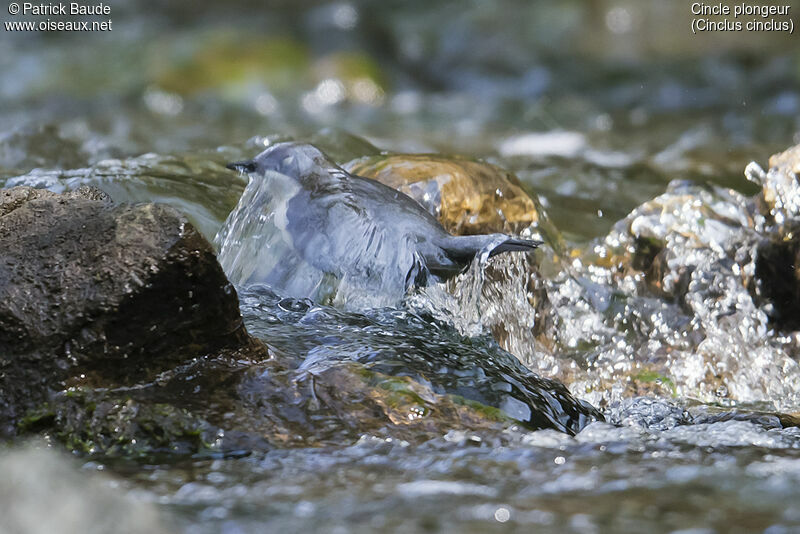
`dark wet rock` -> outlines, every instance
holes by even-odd
[[[346,163],[345,168],[354,174],[374,179],[403,192],[415,199],[437,218],[449,232],[460,235],[484,234],[497,232],[516,234],[532,233],[541,235],[550,244],[559,250],[563,247],[563,240],[548,218],[538,200],[526,192],[517,178],[511,173],[493,165],[460,157],[423,154],[372,155]]]
[[[156,534],[175,531],[154,504],[144,502],[125,493],[118,481],[108,475],[83,469],[68,455],[34,442],[24,446],[0,450],[0,510],[3,531],[12,533],[43,534],[58,532],[65,534],[99,534],[107,532],[124,532],[132,534]]]
[[[259,416],[258,411],[243,410],[239,384],[247,371],[262,372],[275,364],[259,362],[265,359],[255,351],[245,352],[240,350],[189,359],[162,372],[153,378],[141,380],[131,386],[99,387],[91,385],[73,386],[50,395],[46,401],[27,411],[16,425],[21,435],[40,434],[60,442],[75,453],[99,457],[154,461],[184,456],[205,457],[238,457],[252,452],[269,450],[282,443],[278,426],[261,429],[249,424]],[[283,383],[287,397],[291,397],[292,385]]]
[[[758,411],[740,410],[728,410],[718,407],[703,405],[690,408],[689,413],[691,414],[692,424],[707,424],[730,421],[743,421],[751,423],[765,429],[779,429],[793,425],[782,423],[791,421],[790,416],[774,413]]]
[[[242,292],[243,309],[252,333],[266,340],[274,354],[294,354],[298,356],[296,376],[290,382],[306,392],[295,398],[306,409],[296,412],[302,426],[319,424],[319,420],[354,422],[345,424],[345,428],[374,429],[375,424],[413,424],[424,432],[458,427],[479,428],[513,420],[533,429],[550,428],[574,434],[591,421],[603,418],[593,407],[574,398],[561,383],[540,377],[525,367],[513,355],[501,350],[490,338],[468,338],[459,334],[452,326],[434,322],[407,311],[379,310],[358,314],[314,305],[309,301],[281,299],[263,287],[254,286]],[[291,404],[291,397],[262,400],[271,395],[285,395],[286,387],[266,387],[256,385],[266,379],[263,373],[257,373],[242,383],[261,392],[256,395],[240,395],[244,398],[261,399],[270,410]],[[343,406],[361,406],[365,415],[354,419]],[[321,407],[318,393],[324,387],[327,399]],[[317,403],[319,414],[309,408]],[[274,372],[268,375],[272,381],[277,376]]]
[[[247,335],[239,313],[236,293],[219,267],[210,244],[176,211],[164,205],[113,205],[102,192],[86,187],[65,196],[23,187],[0,191],[0,335],[0,417],[3,435],[11,435],[26,413],[46,402],[52,393],[71,385],[123,385],[150,378],[184,360],[221,351],[240,351],[244,354],[263,354],[263,349]]]
[[[797,177],[800,172],[800,144],[770,158],[770,168],[766,173],[753,162],[746,170],[747,177],[762,187],[761,194],[756,197],[756,202],[762,216],[758,221],[766,238],[759,245],[755,267],[755,292],[757,297],[764,300],[771,323],[781,331],[790,332],[800,330],[800,243],[797,238],[800,228],[800,182]]]
[[[439,338],[423,346],[412,346],[406,334],[396,334],[394,339],[404,346],[403,353],[393,353],[373,338],[376,355],[362,358],[350,352],[365,339],[340,347],[321,330],[316,329],[307,336],[294,336],[293,351],[308,350],[302,363],[284,355],[287,348],[276,334],[273,359],[247,363],[237,358],[204,358],[162,373],[156,380],[114,390],[71,389],[40,409],[29,412],[22,425],[27,432],[43,431],[77,452],[108,457],[147,458],[189,455],[214,457],[234,456],[286,447],[339,446],[357,441],[365,434],[418,443],[441,436],[451,430],[500,432],[512,426],[555,429],[572,434],[602,416],[586,404],[575,400],[561,384],[539,378],[514,364],[511,355],[491,354],[487,361],[475,362],[481,351],[467,348],[465,356],[447,353],[458,345]],[[315,322],[322,310],[306,308],[311,315],[297,311],[299,321]],[[361,327],[368,331],[377,327],[366,317]]]
[[[201,418],[169,403],[138,401],[130,395],[109,393],[86,388],[70,390],[56,397],[46,406],[29,413],[19,426],[22,432],[46,430],[73,452],[85,454],[100,454],[111,457],[142,458],[152,458],[157,455],[183,455],[220,449],[220,443],[215,443],[218,437],[224,434]]]
[[[758,249],[755,274],[758,284],[758,292],[769,304],[768,313],[771,323],[783,331],[800,331],[800,241],[796,239],[771,239],[762,243]]]

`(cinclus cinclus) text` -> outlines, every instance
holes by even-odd
[[[299,257],[317,269],[341,279],[361,280],[361,284],[368,288],[370,280],[383,284],[386,278],[393,278],[404,285],[406,291],[411,288],[445,280],[462,272],[479,253],[491,256],[510,251],[532,251],[542,242],[516,238],[501,234],[455,236],[448,233],[436,219],[417,202],[405,194],[374,180],[349,174],[330,160],[325,154],[312,145],[287,142],[270,146],[251,161],[230,163],[227,167],[250,175],[251,179],[274,179],[274,189],[285,196],[273,216],[285,239]]]

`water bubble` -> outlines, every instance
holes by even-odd
[[[258,96],[255,103],[255,108],[258,113],[266,116],[274,114],[278,109],[278,103],[276,99],[272,94],[265,92]]]
[[[335,6],[332,16],[332,21],[334,25],[343,30],[351,30],[357,25],[359,18],[358,12],[352,4],[348,3],[342,3]]]
[[[624,34],[631,31],[633,24],[633,19],[629,10],[622,7],[614,7],[608,11],[605,19],[606,25],[611,32],[615,34]]]
[[[495,520],[501,523],[507,522],[510,518],[510,511],[504,507],[500,507],[495,511],[494,516]]]
[[[171,116],[178,115],[183,109],[183,99],[177,94],[167,92],[154,87],[150,87],[145,92],[143,96],[144,103],[149,110],[155,113]]]

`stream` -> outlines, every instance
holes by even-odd
[[[8,446],[0,455],[24,454],[24,447],[53,449],[85,478],[154,512],[165,531],[194,533],[307,532],[720,532],[800,533],[800,337],[796,302],[781,300],[768,244],[797,242],[786,221],[800,219],[788,204],[763,207],[755,199],[771,186],[757,183],[751,160],[767,171],[769,157],[800,142],[800,54],[793,35],[749,33],[744,44],[722,37],[692,40],[685,5],[646,6],[636,1],[574,0],[535,6],[524,0],[450,2],[275,2],[271,10],[249,0],[200,6],[186,0],[163,4],[139,0],[111,3],[114,31],[106,34],[0,33],[0,189],[22,185],[62,192],[93,184],[118,203],[157,202],[175,206],[211,242],[236,289],[247,330],[281,358],[281,371],[298,383],[336,363],[367,365],[391,377],[420,379],[426,360],[450,362],[429,388],[474,400],[498,407],[514,420],[473,430],[359,432],[304,412],[287,428],[284,441],[253,453],[127,457],[62,453],[57,439]],[[417,291],[397,303],[355,307],[279,294],[262,284],[247,284],[242,272],[264,268],[266,234],[257,213],[236,208],[241,196],[266,202],[247,177],[224,168],[280,141],[312,142],[340,166],[386,153],[432,153],[480,159],[513,173],[546,214],[549,226],[531,227],[546,244],[529,259],[519,252],[477,261],[455,280]],[[559,381],[602,418],[582,412],[556,430],[531,428],[528,386],[505,390],[508,368]],[[258,364],[240,395],[254,397],[275,370]],[[29,476],[48,478],[45,462]],[[181,370],[175,380],[191,381],[191,371]],[[418,406],[407,417],[426,417]]]

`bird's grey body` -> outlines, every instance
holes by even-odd
[[[251,161],[234,163],[228,167],[250,174],[251,179],[269,179],[288,197],[274,215],[276,225],[283,231],[297,255],[320,271],[368,288],[375,285],[400,284],[403,290],[450,278],[463,271],[478,253],[491,255],[513,250],[530,251],[540,243],[497,234],[472,236],[454,236],[445,231],[439,222],[418,203],[407,195],[373,180],[351,175],[336,165],[315,147],[306,144],[282,143],[268,148]]]

